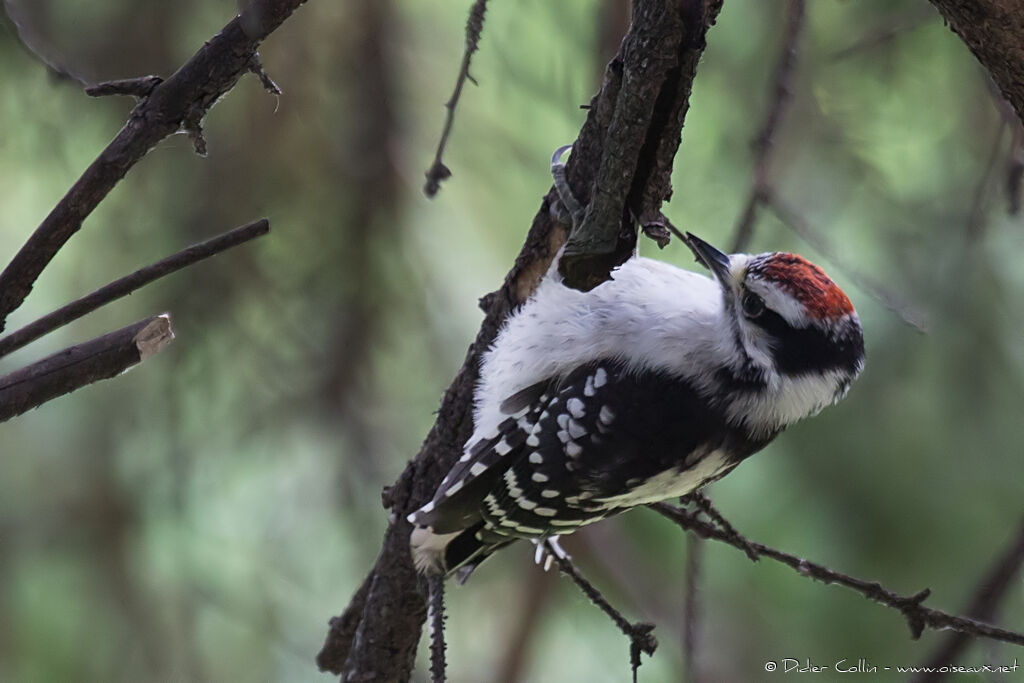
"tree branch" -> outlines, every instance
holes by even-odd
[[[975,636],[983,637],[1024,646],[1024,633],[1012,631],[969,618],[957,616],[923,606],[923,602],[930,594],[930,589],[925,589],[912,596],[904,596],[887,589],[879,583],[862,580],[756,542],[750,541],[736,533],[730,533],[700,519],[696,514],[665,503],[655,503],[649,507],[671,520],[685,530],[694,532],[702,538],[718,540],[744,551],[751,549],[762,557],[768,557],[788,566],[801,575],[829,584],[834,583],[847,587],[874,601],[901,612],[907,620],[913,638],[918,639],[925,628],[937,630],[949,629]]]
[[[19,370],[0,378],[0,422],[10,419],[55,398],[97,381],[114,377],[163,349],[174,338],[169,315],[164,314],[143,320],[85,343],[70,347]]]
[[[341,618],[331,623],[347,625],[359,621],[354,631],[332,627],[317,662],[323,668],[352,681],[373,675],[379,680],[408,680],[426,613],[424,596],[419,592],[409,550],[410,525],[404,517],[430,499],[445,474],[461,454],[461,450],[472,429],[472,401],[479,355],[493,340],[502,321],[534,291],[566,237],[565,227],[552,219],[552,208],[558,197],[552,189],[543,200],[520,253],[500,289],[480,300],[486,317],[462,367],[444,395],[437,418],[420,451],[394,485],[385,490],[385,504],[392,509],[392,522],[385,533],[380,555],[360,591]],[[641,157],[647,168],[619,180],[634,185],[638,176],[658,189],[641,188],[637,195],[664,198],[673,158],[667,151],[677,149],[693,73],[704,46],[704,36],[717,15],[721,0],[637,0],[631,34],[653,29],[641,19],[656,8],[671,4],[684,19],[672,23],[685,33],[679,45],[677,78],[665,80],[665,97],[660,100],[658,134],[648,138],[646,147],[653,153]],[[601,91],[593,100],[567,166],[567,178],[577,197],[587,197],[604,154],[626,157],[625,142],[608,132],[622,84],[623,58],[622,53],[609,65]]]
[[[658,643],[653,633],[654,625],[649,623],[631,623],[617,610],[609,602],[594,585],[585,578],[566,553],[558,551],[557,546],[552,546],[550,539],[543,542],[550,556],[558,564],[560,571],[568,575],[586,597],[612,620],[622,633],[630,639],[630,658],[632,670],[633,683],[637,683],[638,670],[641,663],[640,654],[645,653],[649,656],[653,655]]]
[[[445,105],[446,111],[445,122],[435,155],[434,160],[426,174],[427,180],[423,190],[427,197],[433,198],[440,189],[440,183],[452,175],[450,169],[443,163],[442,159],[453,126],[455,111],[466,81],[476,82],[469,73],[472,56],[478,49],[486,11],[487,0],[475,0],[468,17],[466,28],[466,43],[461,65],[453,93]]]
[[[173,75],[158,85],[132,112],[124,127],[58,203],[0,275],[0,332],[4,329],[7,316],[20,306],[43,270],[69,238],[80,229],[85,219],[135,164],[162,139],[201,119],[219,98],[231,90],[241,76],[250,70],[257,46],[306,0],[253,0],[250,4]]]
[[[267,233],[269,229],[269,221],[264,218],[188,248],[148,266],[142,268],[48,314],[0,339],[0,358],[81,317],[162,277]]]

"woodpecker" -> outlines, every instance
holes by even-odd
[[[486,556],[520,538],[540,543],[633,507],[687,494],[726,475],[790,425],[841,399],[864,366],[864,341],[859,318],[847,295],[816,265],[792,253],[726,254],[688,232],[684,241],[711,274],[711,278],[655,260],[635,256],[613,272],[613,279],[585,293],[563,285],[555,262],[530,299],[508,318],[490,349],[483,355],[474,400],[474,433],[431,501],[407,518],[414,526],[410,544],[415,566],[421,573],[467,576]]]

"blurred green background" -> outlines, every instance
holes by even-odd
[[[286,94],[277,100],[248,75],[206,118],[209,158],[196,158],[185,135],[168,139],[132,170],[52,263],[8,330],[185,245],[265,215],[273,222],[271,235],[162,281],[0,361],[0,372],[157,312],[171,311],[178,340],[129,374],[61,398],[0,427],[0,681],[322,681],[313,663],[331,616],[339,613],[373,561],[386,520],[379,495],[415,453],[480,321],[476,299],[499,285],[549,184],[550,151],[572,140],[624,26],[625,0],[493,1],[472,72],[481,84],[465,91],[446,161],[455,173],[434,202],[420,191],[460,60],[468,1],[311,0],[264,44],[262,61]],[[934,607],[962,611],[979,576],[1016,532],[1022,513],[1024,421],[1024,232],[1007,207],[1005,180],[1012,142],[979,66],[925,0],[810,1],[791,110],[776,138],[775,184],[833,248],[825,255],[764,212],[752,250],[796,250],[823,264],[855,301],[867,333],[868,367],[843,403],[792,429],[711,491],[725,515],[748,536],[908,594],[929,585]],[[891,667],[924,661],[941,636],[911,640],[902,616],[843,589],[816,584],[766,560],[756,565],[729,547],[706,548],[699,667],[712,680],[769,680],[763,663],[788,657],[830,665],[843,658]],[[451,680],[604,681],[628,677],[628,642],[565,580],[536,571],[526,545],[506,551],[449,594],[449,659]],[[785,13],[781,1],[727,0],[698,73],[666,214],[679,226],[726,245],[751,182],[751,140],[763,118]],[[130,100],[88,98],[72,83],[55,81],[20,45],[10,21],[0,24],[0,261],[5,262],[124,122]],[[173,71],[235,13],[235,1],[7,0],[39,51],[92,81]],[[646,682],[681,680],[685,537],[653,512],[635,511],[571,538],[565,543],[591,577],[632,619],[655,621],[661,648],[640,670]],[[928,319],[928,334],[917,333],[855,282],[872,280]],[[987,643],[973,647],[959,664],[1010,664],[1020,650]],[[1018,579],[997,619],[1024,629],[1024,593]],[[641,253],[692,267],[687,249],[642,241]]]

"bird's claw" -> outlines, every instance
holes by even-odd
[[[571,559],[570,555],[561,547],[557,536],[554,536],[541,539],[532,540],[536,547],[535,552],[535,564],[541,565],[543,561],[543,570],[547,572],[556,558],[560,560],[566,560]]]

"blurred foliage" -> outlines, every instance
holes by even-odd
[[[267,214],[272,235],[160,282],[3,360],[0,372],[144,316],[171,310],[179,339],[166,351],[127,375],[59,399],[0,428],[0,680],[325,680],[312,665],[330,616],[340,611],[372,562],[386,521],[378,496],[415,452],[480,320],[475,300],[499,284],[548,185],[549,152],[574,138],[609,55],[621,0],[492,2],[473,73],[481,85],[465,92],[446,161],[455,174],[433,203],[419,193],[461,54],[466,3],[356,0],[308,3],[264,44],[263,62],[286,94],[275,100],[248,76],[206,118],[209,158],[197,159],[184,135],[165,141],[130,173],[47,269],[9,329],[182,246]],[[979,237],[968,238],[972,209],[1001,120],[981,71],[964,46],[920,0],[824,0],[810,4],[792,110],[779,133],[773,178],[781,193],[833,244],[843,266],[877,280],[928,314],[926,336],[908,327],[767,212],[753,240],[756,250],[795,250],[823,263],[853,296],[867,331],[868,367],[844,403],[788,432],[712,490],[721,510],[750,537],[908,593],[931,586],[934,606],[958,612],[1021,518],[1024,383],[1023,234],[1002,193],[1009,134],[982,197]],[[923,661],[940,636],[911,640],[901,616],[843,590],[815,584],[765,560],[756,566],[728,547],[707,546],[700,665],[713,680],[760,680],[765,661],[790,657],[830,665],[842,657],[892,667]],[[782,2],[729,0],[710,34],[676,164],[675,195],[665,211],[678,226],[725,245],[750,183],[750,140],[762,120],[783,17]],[[0,258],[6,260],[123,123],[130,101],[88,99],[73,84],[51,80],[5,21],[0,27]],[[41,52],[91,81],[173,71],[236,11],[235,1],[157,3],[8,0]],[[685,539],[663,519],[639,510],[570,538],[566,545],[628,615],[657,623],[661,648],[640,670],[644,682],[680,680]],[[491,680],[532,582],[529,547],[508,549],[450,594],[449,651],[452,681]],[[531,681],[624,679],[628,644],[566,581],[557,581],[534,626],[524,676]],[[1017,651],[985,643],[958,664],[1010,663]],[[998,621],[1024,629],[1024,593],[1017,583]],[[691,268],[693,258],[675,243],[661,253],[646,240],[641,251]]]

